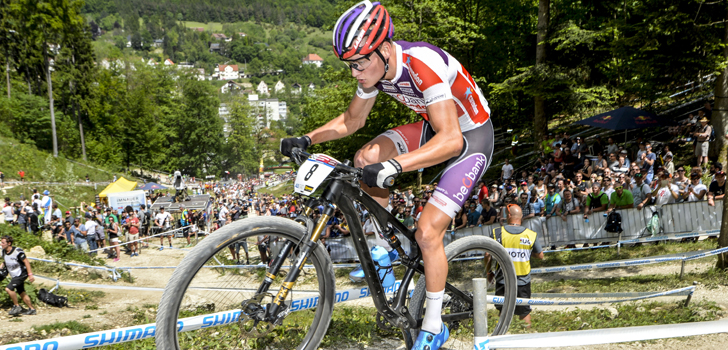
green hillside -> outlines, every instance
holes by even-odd
[[[25,172],[25,181],[34,182],[79,182],[84,181],[87,174],[92,182],[112,181],[114,175],[120,176],[124,175],[94,164],[77,160],[69,160],[60,155],[57,159],[47,152],[39,150],[34,146],[22,143],[12,138],[0,137],[0,146],[4,151],[0,153],[0,172],[4,173],[6,182],[20,179],[18,172],[21,170]]]

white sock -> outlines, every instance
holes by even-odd
[[[427,298],[425,315],[423,320],[421,329],[437,335],[441,332],[442,328],[441,312],[444,293],[444,289],[439,292],[426,292],[426,300]]]

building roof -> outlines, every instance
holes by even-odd
[[[303,58],[303,61],[323,61],[323,59],[318,55],[314,53],[310,53],[312,54],[309,54]]]
[[[225,39],[227,38],[225,34],[219,33],[213,33],[212,36],[213,38],[218,39]]]
[[[218,49],[220,48],[220,44],[218,43],[211,43],[210,45],[210,49]]]
[[[165,64],[168,65],[175,65],[175,64],[172,60],[168,58],[168,59],[165,60]]]
[[[206,30],[202,27],[192,27],[194,28],[190,28],[194,31],[200,32],[204,32]]]
[[[236,72],[239,71],[238,65],[219,65],[218,67],[220,72],[222,72],[224,71],[227,66],[228,68],[228,66],[232,68],[232,70]]]

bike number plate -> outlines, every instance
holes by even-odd
[[[334,169],[335,165],[339,163],[338,161],[328,156],[321,154],[314,154],[309,159],[304,162],[298,170],[294,186],[294,192],[304,195],[310,195],[325,181],[327,177]]]

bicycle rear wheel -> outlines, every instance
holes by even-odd
[[[285,274],[289,271],[302,244],[305,227],[289,219],[273,217],[260,217],[241,220],[225,226],[200,242],[183,260],[175,270],[166,287],[160,303],[157,318],[156,345],[159,350],[200,349],[316,349],[326,333],[330,321],[334,303],[335,285],[333,267],[325,249],[319,243],[306,262],[314,268],[304,270],[286,299],[290,312],[279,325],[255,321],[241,313],[241,305],[256,297],[261,307],[265,307],[279,290]],[[228,267],[221,268],[220,263],[228,266],[236,264],[229,259],[236,244],[248,241],[252,260],[258,262],[261,255],[254,243],[263,235],[270,236],[269,245],[260,247],[274,254],[287,241],[293,241],[294,245],[282,268],[269,288],[270,295],[259,295],[255,293],[263,281],[271,276],[265,265],[256,269]],[[194,317],[197,321],[190,321],[189,317]]]
[[[465,312],[471,312],[473,308],[473,278],[486,278],[487,275],[485,253],[490,254],[492,260],[491,270],[495,269],[496,263],[503,269],[505,282],[504,304],[497,323],[491,335],[501,335],[507,332],[514,314],[517,294],[517,280],[514,266],[506,250],[497,241],[485,236],[469,236],[457,240],[446,246],[445,250],[448,261],[448,275],[447,282],[462,292],[465,296],[459,295],[446,288],[442,308],[443,315]],[[426,302],[425,276],[421,276],[416,285],[409,303],[409,311],[415,319],[420,320],[425,314]],[[451,332],[459,327],[472,327],[472,317],[467,320],[446,322]],[[417,337],[419,329],[412,329],[413,338]]]

